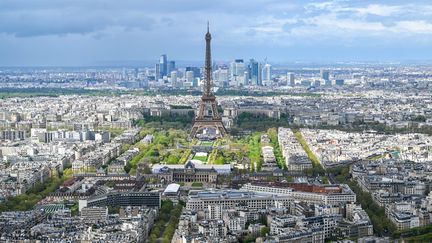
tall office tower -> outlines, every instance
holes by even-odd
[[[294,73],[288,72],[287,75],[287,85],[289,85],[293,87],[295,86],[295,78]]]
[[[270,64],[265,64],[262,70],[262,78],[264,83],[266,83],[266,85],[269,85],[271,82],[272,68]]]
[[[186,67],[185,71],[187,72],[188,71],[192,71],[194,73],[194,77],[196,78],[201,77],[201,75],[200,68],[196,67]]]
[[[179,85],[177,82],[177,71],[173,71],[170,73],[171,83],[173,87],[178,87]]]
[[[186,71],[185,74],[186,82],[188,82],[192,84],[193,84],[194,79],[194,75],[193,71]]]
[[[218,87],[225,86],[227,86],[228,82],[229,74],[228,69],[224,68],[220,68],[214,72],[214,77],[215,83],[216,83]]]
[[[251,84],[254,85],[260,86],[262,83],[260,79],[261,75],[260,76],[259,66],[260,66],[258,62],[253,59],[250,59],[249,68],[250,71],[249,75],[251,80]]]
[[[238,77],[242,77],[244,74],[245,69],[245,65],[243,59],[235,59],[234,62],[232,62],[230,66],[231,75],[231,79],[235,79]]]
[[[138,68],[135,68],[134,71],[134,78],[137,79],[138,78],[139,72]]]
[[[122,73],[122,78],[123,80],[127,80],[128,78],[127,72],[126,68],[123,68]]]
[[[229,68],[230,72],[230,78],[233,79],[234,79],[234,76],[236,72],[236,66],[235,62],[231,62],[230,65],[230,70]]]
[[[167,76],[168,72],[168,69],[167,56],[168,55],[164,54],[160,56],[160,62],[159,60],[160,67],[160,71],[161,77],[166,76]]]
[[[249,76],[250,76],[248,71],[246,71],[244,72],[243,81],[243,85],[247,86],[248,84],[249,86]]]
[[[161,77],[160,65],[158,62],[155,66],[155,80],[158,81]]]
[[[261,71],[263,67],[261,63],[259,63],[258,66],[258,80],[257,85],[259,86],[263,86],[263,82],[262,71]]]
[[[168,64],[168,73],[169,73],[176,70],[175,61],[169,61]]]
[[[336,79],[335,81],[335,85],[342,86],[344,85],[344,80],[342,79]]]
[[[321,69],[320,72],[321,79],[325,80],[329,80],[329,71],[327,70]]]

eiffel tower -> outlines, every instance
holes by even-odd
[[[199,112],[197,116],[194,121],[192,128],[191,135],[192,138],[196,136],[199,132],[205,129],[211,128],[216,130],[216,137],[222,137],[226,135],[226,130],[223,124],[222,119],[218,111],[216,98],[213,92],[212,70],[211,55],[211,49],[210,45],[211,39],[211,35],[209,31],[209,25],[207,22],[207,32],[205,36],[206,44],[205,69],[205,77],[203,93],[200,103],[199,108]]]

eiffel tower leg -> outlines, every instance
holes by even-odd
[[[226,135],[226,131],[223,125],[222,124],[218,124],[217,128],[219,131],[222,137],[224,137]]]
[[[193,138],[197,135],[197,132],[199,127],[195,125],[192,127],[192,128],[191,132],[190,137]]]

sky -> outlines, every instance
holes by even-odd
[[[0,66],[87,66],[111,63],[157,61],[160,55],[166,53],[171,60],[200,61],[204,59],[204,38],[207,20],[210,21],[210,28],[212,35],[212,56],[218,62],[228,61],[237,58],[264,60],[277,63],[301,61],[318,62],[363,61],[428,61],[432,59],[432,1],[410,1],[386,0],[376,1],[360,0],[356,1],[342,0],[325,1],[289,0],[110,0],[0,0]]]

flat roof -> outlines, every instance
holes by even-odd
[[[177,193],[179,191],[180,185],[175,183],[171,183],[173,184],[169,184],[164,191],[164,193]]]

